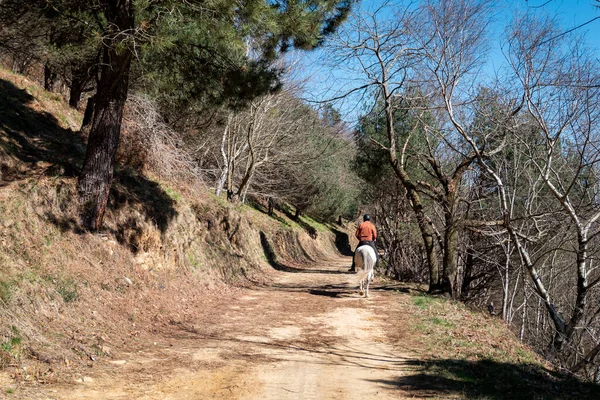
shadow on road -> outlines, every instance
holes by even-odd
[[[405,363],[415,368],[416,373],[400,376],[395,381],[386,381],[374,380],[374,382],[411,393],[418,397],[431,398],[442,398],[459,396],[463,398],[484,399],[595,399],[600,398],[600,385],[582,382],[572,377],[552,371],[533,364],[523,364],[505,363],[488,360],[471,361],[456,359],[442,359],[438,360],[415,361],[406,360]]]
[[[171,336],[175,340],[192,340],[197,344],[199,340],[206,342],[203,346],[210,347],[209,342],[224,343],[232,343],[240,357],[246,355],[250,358],[256,355],[256,347],[262,348],[277,349],[295,352],[299,352],[326,356],[328,359],[319,359],[312,361],[317,364],[348,365],[358,366],[369,369],[391,369],[400,371],[407,367],[406,359],[388,354],[380,354],[373,352],[368,352],[348,346],[331,346],[325,342],[319,343],[313,340],[310,345],[305,343],[286,340],[270,340],[265,337],[265,341],[227,337],[220,334],[207,334],[198,332],[195,328],[187,327],[182,325],[179,332]],[[269,362],[280,361],[287,361],[286,355],[277,355],[275,359],[268,360]],[[220,344],[215,346],[221,348]]]
[[[309,292],[310,294],[334,297],[340,297],[342,294],[355,292],[358,286],[358,283],[354,284],[352,281],[351,283],[329,284],[280,284],[278,283],[265,285],[265,284],[256,283],[257,289],[264,290],[272,290],[292,292]],[[409,284],[397,283],[398,284],[370,285],[370,292],[386,292],[415,293],[424,293],[425,291],[420,289],[416,289]],[[305,273],[310,273],[310,270],[306,270]]]
[[[240,357],[252,357],[256,352],[256,347],[280,349],[288,351],[302,352],[325,356],[312,362],[319,364],[326,364],[342,366],[350,365],[368,369],[386,369],[396,371],[400,374],[395,380],[366,379],[416,398],[458,398],[499,400],[504,399],[547,399],[551,400],[574,399],[600,399],[600,385],[580,381],[572,377],[532,364],[505,363],[485,359],[476,361],[453,359],[411,359],[361,350],[345,346],[331,346],[324,342],[322,346],[314,347],[315,343],[309,346],[301,342],[274,340],[274,342],[265,337],[265,341],[225,337],[219,334],[202,334],[191,328],[180,327],[180,331],[174,335],[174,339],[190,339],[195,341],[218,342],[230,342],[235,344]],[[287,361],[285,354],[279,354],[268,362]],[[248,348],[242,345],[253,346]]]
[[[307,292],[313,295],[329,297],[335,298],[339,298],[343,297],[343,295],[355,294],[356,291],[352,290],[341,290],[339,289],[333,290],[311,289],[310,288]]]

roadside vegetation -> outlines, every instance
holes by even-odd
[[[406,286],[397,296],[398,306],[385,311],[390,321],[390,338],[403,352],[410,351],[408,364],[415,371],[386,384],[405,391],[417,398],[498,399],[563,399],[594,398],[600,395],[600,387],[592,383],[583,383],[574,375],[557,370],[509,331],[505,322],[447,298],[429,295],[418,286]]]

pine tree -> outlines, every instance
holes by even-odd
[[[352,4],[352,0],[285,0],[281,1],[251,0],[240,2],[229,0],[189,0],[184,2],[172,0],[31,0],[28,5],[33,17],[45,18],[53,27],[66,23],[80,24],[86,28],[80,32],[86,36],[83,40],[76,35],[64,37],[65,43],[59,43],[62,48],[89,40],[97,45],[100,61],[95,105],[86,153],[78,185],[79,196],[82,206],[82,222],[87,229],[96,230],[101,227],[111,185],[116,152],[119,145],[121,122],[134,67],[144,81],[152,83],[163,93],[170,87],[169,95],[183,102],[200,98],[229,107],[242,107],[248,100],[279,88],[280,71],[271,64],[281,53],[293,48],[309,50],[319,46],[327,35],[332,33],[346,17]],[[73,104],[80,98],[74,91]],[[52,78],[52,69],[49,65],[48,76]],[[46,37],[47,44],[51,47],[51,39]],[[7,0],[0,7],[6,9]]]

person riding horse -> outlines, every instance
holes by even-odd
[[[379,255],[376,248],[375,243],[377,236],[377,231],[368,214],[363,215],[363,222],[359,224],[359,225],[355,233],[356,237],[359,241],[357,248],[361,246],[366,245],[371,246],[374,250],[377,258],[376,263],[377,268],[379,264]],[[352,272],[356,272],[356,268],[355,265],[353,257],[352,267],[347,271]]]

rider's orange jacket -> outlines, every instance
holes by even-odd
[[[377,232],[374,224],[369,221],[363,221],[358,227],[355,234],[359,241],[375,241],[377,237]]]

